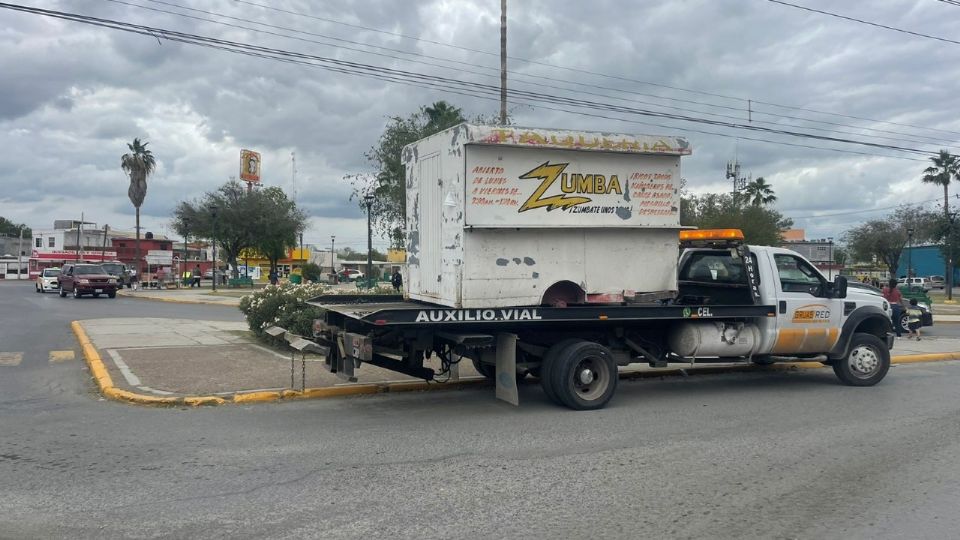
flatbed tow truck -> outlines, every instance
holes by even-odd
[[[551,401],[578,410],[603,408],[616,392],[619,366],[641,362],[655,368],[674,363],[740,362],[762,364],[799,359],[818,359],[832,367],[840,381],[850,386],[871,386],[881,381],[888,371],[893,340],[890,305],[881,298],[851,289],[848,294],[845,276],[829,281],[801,255],[783,248],[746,246],[739,230],[681,231],[676,294],[668,298],[604,304],[552,305],[456,309],[396,296],[372,295],[324,295],[309,302],[323,310],[323,317],[314,323],[315,338],[331,350],[326,358],[326,368],[347,380],[356,380],[357,369],[365,363],[430,381],[467,357],[481,374],[495,380],[497,397],[518,405],[517,376],[534,375]],[[424,366],[424,361],[435,354],[440,361],[440,372]]]

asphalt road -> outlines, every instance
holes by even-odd
[[[896,366],[881,386],[859,389],[839,386],[830,370],[720,375],[624,382],[608,409],[579,414],[549,405],[537,385],[523,385],[520,409],[495,401],[488,389],[196,409],[152,409],[98,400],[80,361],[50,364],[40,350],[71,346],[68,322],[75,318],[147,313],[180,317],[237,317],[232,309],[160,304],[134,300],[94,301],[42,297],[16,286],[0,285],[0,351],[31,344],[31,360],[16,368],[0,366],[0,538],[239,538],[464,538],[515,537],[570,538],[947,538],[960,529],[960,399],[960,362]]]

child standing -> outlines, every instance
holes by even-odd
[[[907,311],[908,326],[910,331],[908,338],[915,337],[918,342],[920,339],[920,333],[922,312],[918,305],[917,299],[911,299],[909,307]]]

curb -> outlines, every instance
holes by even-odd
[[[145,300],[181,304],[204,305],[213,305],[227,307],[237,308],[240,304],[232,304],[217,302],[195,300],[191,300],[150,296],[141,296],[129,293],[118,293],[119,296],[140,300]]]
[[[71,321],[71,327],[82,349],[84,358],[99,389],[104,397],[117,401],[141,405],[162,406],[190,406],[265,403],[297,399],[319,399],[357,395],[399,392],[440,390],[474,386],[493,385],[485,378],[465,379],[451,383],[434,383],[417,381],[390,383],[373,383],[360,385],[308,388],[303,391],[292,390],[274,391],[260,391],[235,394],[231,397],[209,396],[161,397],[135,393],[115,387],[106,366],[79,321]]]
[[[485,378],[471,378],[449,383],[418,381],[310,388],[304,390],[260,391],[235,394],[231,397],[209,396],[162,397],[135,393],[115,387],[106,366],[79,321],[71,321],[71,327],[82,349],[84,358],[100,391],[106,398],[131,404],[157,406],[190,406],[194,407],[210,405],[268,403],[286,400],[319,399],[372,394],[443,390],[479,386],[492,386],[493,382]],[[625,380],[710,374],[763,371],[787,371],[801,369],[818,369],[828,367],[817,361],[780,363],[765,366],[758,365],[714,366],[697,367],[693,369],[677,368],[660,371],[630,372],[620,374],[619,378]],[[960,360],[960,352],[895,356],[891,358],[891,365],[914,363]]]

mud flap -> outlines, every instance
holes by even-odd
[[[519,400],[516,378],[516,352],[517,338],[515,334],[502,333],[496,335],[496,398],[518,406]]]

